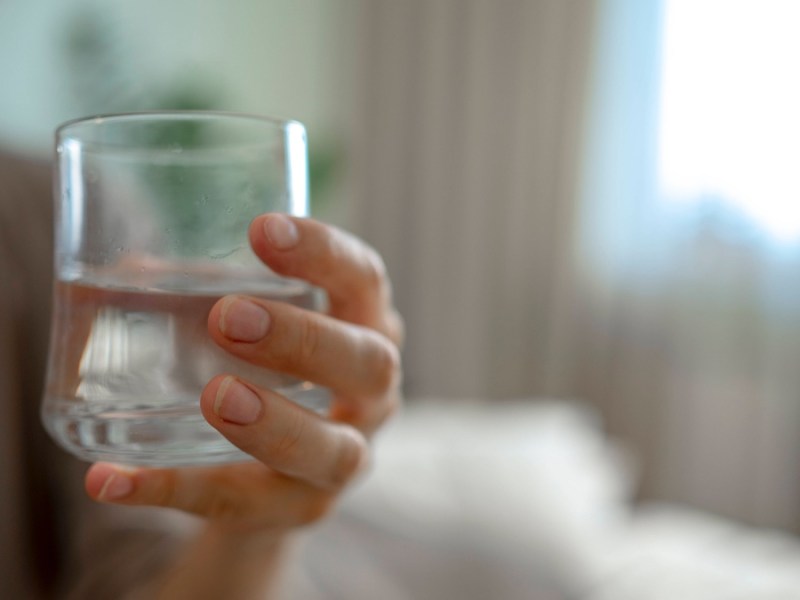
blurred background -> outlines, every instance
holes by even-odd
[[[800,185],[796,163],[800,124],[798,72],[800,5],[792,0],[322,0],[161,1],[0,0],[0,144],[24,154],[48,157],[54,127],[63,120],[95,113],[161,108],[216,108],[295,118],[308,125],[314,213],[360,234],[383,253],[394,282],[397,303],[407,322],[406,389],[409,398],[576,399],[595,408],[606,431],[625,445],[637,466],[639,498],[683,503],[748,523],[800,532]]]

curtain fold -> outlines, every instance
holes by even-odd
[[[544,381],[551,362],[549,349],[554,335],[550,315],[557,304],[557,269],[571,246],[574,191],[593,18],[593,3],[557,0],[508,0],[501,3],[453,0],[396,2],[382,0],[363,2],[361,59],[354,184],[353,227],[383,253],[394,279],[398,304],[407,319],[406,385],[410,395],[505,397],[526,395]]]

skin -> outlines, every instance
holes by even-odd
[[[94,464],[85,476],[87,494],[101,502],[174,508],[206,518],[205,530],[155,585],[154,598],[266,598],[275,593],[283,561],[294,532],[327,516],[343,489],[364,470],[369,460],[369,440],[400,404],[402,321],[392,304],[391,287],[378,254],[354,236],[313,220],[267,214],[255,219],[249,229],[250,244],[261,260],[278,274],[307,280],[328,291],[329,313],[316,313],[278,302],[240,296],[223,297],[210,311],[207,330],[217,344],[232,354],[264,368],[283,371],[329,388],[333,397],[329,416],[322,417],[273,392],[224,373],[213,378],[201,393],[200,406],[206,420],[234,444],[256,459],[251,463],[195,468],[131,468],[105,463]]]

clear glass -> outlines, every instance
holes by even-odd
[[[325,395],[308,383],[256,367],[224,352],[207,336],[206,321],[211,306],[224,294],[241,293],[281,300],[316,310],[322,301],[319,291],[300,281],[278,277],[260,262],[249,246],[247,232],[250,221],[259,214],[278,211],[304,217],[308,213],[306,139],[301,123],[226,113],[176,112],[101,116],[67,123],[57,130],[55,285],[48,373],[41,417],[55,441],[80,458],[146,465],[188,465],[239,461],[248,458],[205,422],[198,407],[201,390],[215,374],[232,372],[317,410]]]

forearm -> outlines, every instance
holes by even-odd
[[[165,600],[195,600],[224,598],[228,600],[277,599],[279,593],[285,561],[290,550],[291,538],[287,535],[277,535],[273,533],[255,533],[238,531],[220,526],[208,526],[198,539],[188,545],[185,551],[155,584],[154,597]]]

